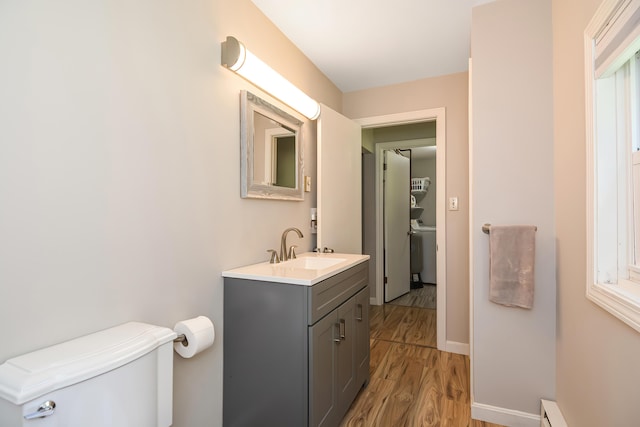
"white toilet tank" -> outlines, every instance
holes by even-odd
[[[125,324],[14,358],[8,360],[0,366],[0,427],[169,427],[172,422],[173,340],[177,335],[172,329],[136,322]]]

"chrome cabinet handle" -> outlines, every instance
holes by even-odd
[[[343,340],[345,339],[345,334],[346,324],[345,319],[341,319],[340,318],[339,323],[340,339]]]
[[[363,308],[362,304],[357,304],[357,307],[359,311],[359,316],[356,317],[356,320],[359,321],[363,321]]]
[[[339,323],[335,323],[334,325],[338,330],[338,336],[336,339],[335,334],[333,340],[335,343],[339,343],[341,342],[340,333],[340,328],[341,328]],[[335,332],[335,327],[334,329],[334,334]]]
[[[30,414],[25,415],[23,419],[29,420],[39,418],[43,418],[54,414],[55,409],[56,405],[54,401],[46,401],[39,407],[37,411]]]

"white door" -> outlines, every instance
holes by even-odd
[[[384,184],[384,218],[385,260],[385,302],[391,301],[409,292],[411,276],[410,269],[410,159],[390,150],[385,152],[385,162],[386,166]]]
[[[342,253],[362,253],[361,198],[361,126],[324,105],[321,105],[321,113],[317,123],[317,209],[318,215],[317,246],[322,249],[326,247]]]

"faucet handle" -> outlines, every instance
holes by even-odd
[[[297,258],[295,251],[295,248],[299,247],[296,245],[291,245],[289,249],[288,255],[288,259],[293,259]]]
[[[335,252],[334,249],[326,247],[323,249],[323,253],[333,253]]]
[[[272,264],[281,262],[276,251],[272,249],[268,249],[267,252],[271,253],[270,260],[269,262]]]

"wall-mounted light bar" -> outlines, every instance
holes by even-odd
[[[234,37],[228,36],[226,41],[222,42],[222,47],[221,64],[240,75],[250,82],[269,93],[313,121],[320,115],[320,108],[319,104],[271,68],[245,48],[245,46]]]

